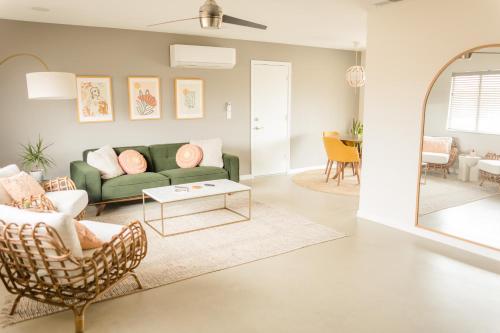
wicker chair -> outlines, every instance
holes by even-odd
[[[138,220],[123,227],[122,231],[106,243],[89,257],[77,258],[66,248],[56,230],[42,222],[37,224],[19,224],[0,222],[0,276],[7,290],[11,293],[17,295],[11,311],[12,316],[21,298],[26,297],[40,302],[68,308],[74,312],[75,320],[75,331],[79,333],[84,331],[84,313],[87,308],[94,300],[116,284],[126,278],[133,277],[137,283],[138,287],[142,288],[141,284],[134,271],[146,254],[147,250],[147,240],[144,230]]]
[[[452,145],[450,151],[448,162],[445,164],[431,163],[427,163],[427,169],[428,171],[432,170],[441,171],[443,172],[443,178],[447,178],[447,175],[451,174],[450,173],[449,169],[450,169],[456,161],[459,151],[455,139],[453,139]]]
[[[52,211],[57,211],[57,210],[53,202],[44,194],[40,195],[23,198],[21,201],[14,201],[9,204],[13,206],[23,209],[32,208],[45,210]],[[46,192],[54,192],[72,190],[77,190],[75,183],[68,177],[59,177],[54,179],[42,182],[42,186]],[[85,208],[75,217],[78,221],[85,217]]]
[[[495,182],[500,184],[500,174],[496,174],[480,169],[479,170],[480,186],[482,186],[483,185],[485,181]],[[483,160],[500,160],[500,155],[493,153],[487,153],[484,158]]]

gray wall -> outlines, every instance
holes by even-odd
[[[109,144],[113,146],[139,145],[180,142],[195,138],[222,137],[225,151],[240,156],[242,174],[250,174],[250,63],[251,59],[292,62],[291,168],[298,168],[324,164],[325,159],[321,140],[322,130],[336,129],[346,132],[353,116],[357,114],[357,104],[354,89],[349,88],[344,79],[344,71],[354,63],[354,52],[277,44],[125,30],[59,25],[0,20],[0,58],[19,52],[36,53],[47,62],[51,70],[73,72],[84,75],[107,75],[112,76],[115,122],[82,124],[77,122],[76,101],[36,101],[27,99],[25,73],[43,69],[31,58],[17,58],[0,67],[0,140],[1,144],[0,165],[18,162],[19,144],[35,139],[39,134],[48,142],[55,144],[48,150],[58,165],[50,171],[49,175],[69,174],[69,161],[81,158],[81,152],[85,149]],[[215,46],[234,47],[237,51],[237,66],[232,70],[212,70],[170,69],[169,64],[169,45],[174,43]],[[160,77],[162,94],[162,120],[130,121],[128,117],[127,76],[151,75]],[[198,77],[205,80],[205,118],[200,120],[175,120],[173,105],[173,79],[177,77]],[[233,120],[225,120],[224,104],[231,100],[233,107]]]
[[[447,122],[451,83],[451,78],[453,73],[476,71],[500,70],[500,55],[488,55],[474,54],[472,58],[467,60],[457,60],[446,69],[437,80],[430,94],[425,113],[425,127],[424,131],[425,135],[436,136],[450,136],[456,139],[461,152],[468,153],[473,149],[478,153],[483,155],[489,152],[500,153],[500,135],[483,134],[457,131],[451,131],[447,130]],[[483,51],[492,51],[492,49],[487,49]]]

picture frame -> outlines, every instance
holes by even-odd
[[[78,121],[81,123],[106,122],[110,122],[114,121],[114,116],[112,92],[112,84],[110,76],[101,76],[79,75],[76,77],[77,91],[77,111]]]
[[[204,80],[197,78],[176,78],[174,84],[174,88],[176,119],[199,119],[204,117]]]
[[[129,120],[156,120],[161,119],[161,99],[160,78],[155,76],[132,76],[128,78],[128,87],[129,109]]]

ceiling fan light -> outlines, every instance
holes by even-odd
[[[200,16],[199,19],[201,28],[206,29],[220,29],[222,25],[222,15],[220,16],[206,16],[204,17]]]

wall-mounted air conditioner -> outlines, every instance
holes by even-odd
[[[194,68],[217,69],[230,69],[234,67],[236,63],[236,50],[233,48],[228,48],[187,45],[175,44],[170,46],[170,66],[173,68]]]

